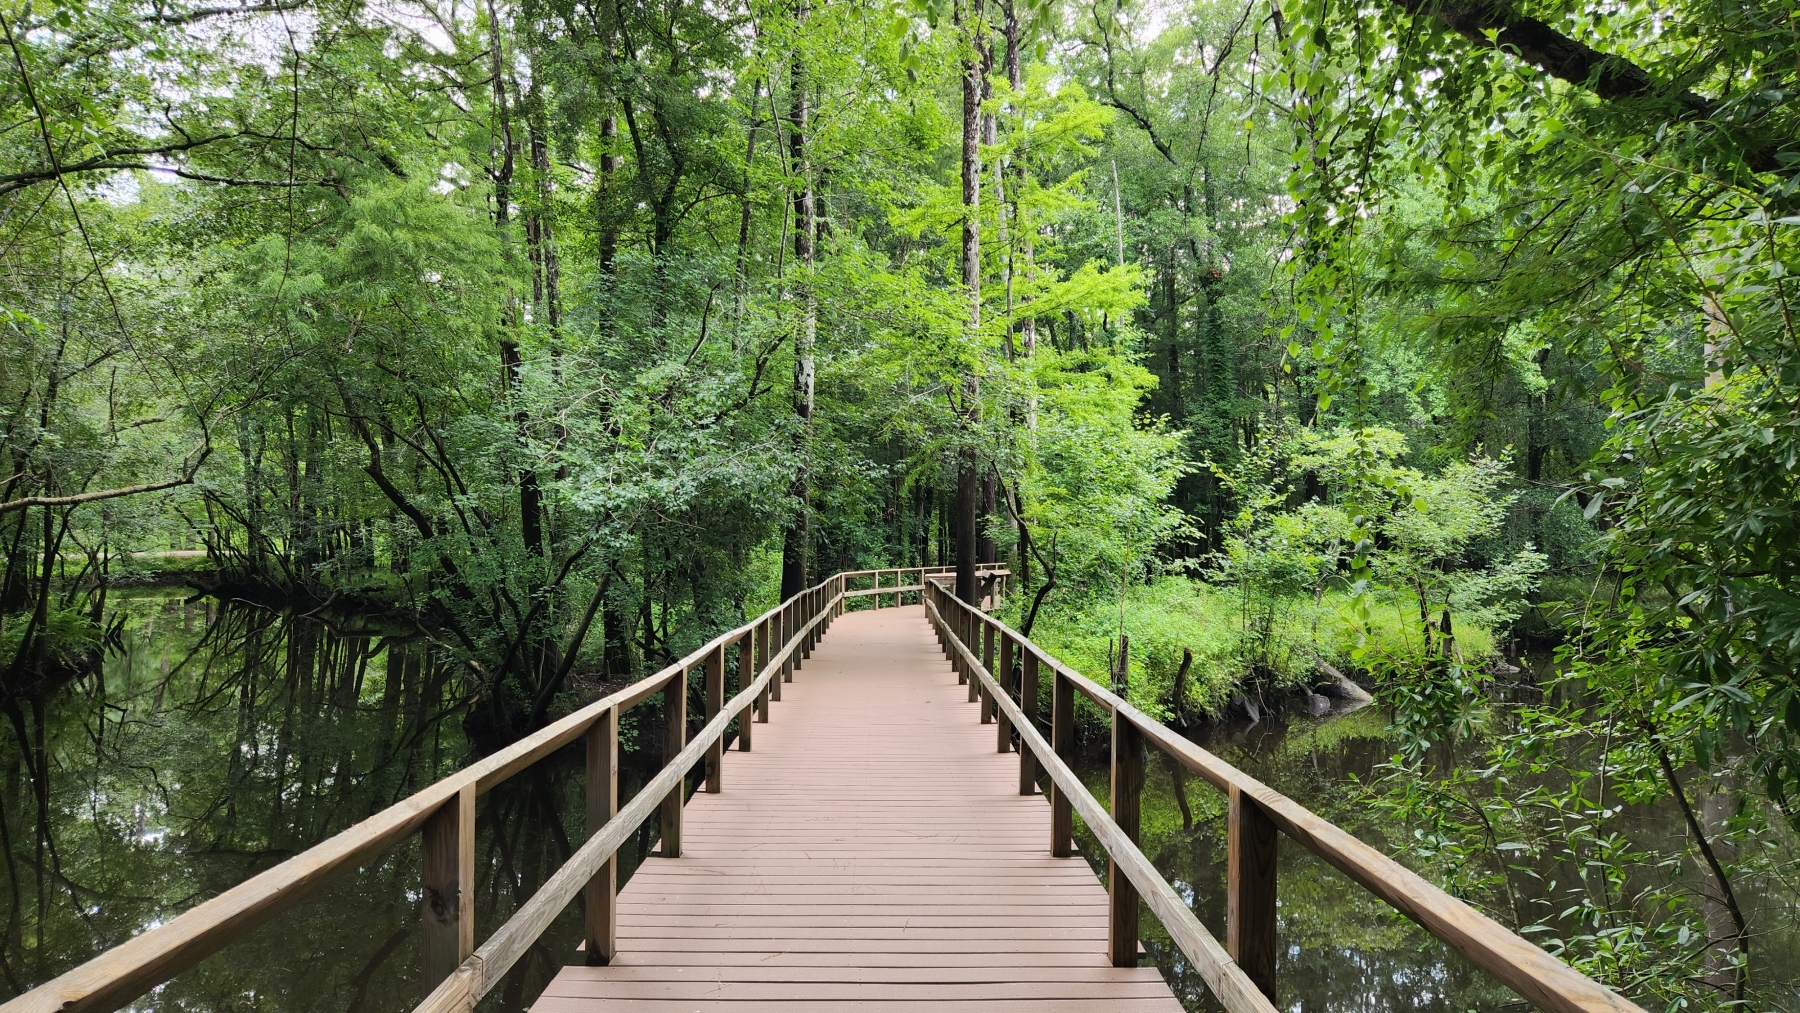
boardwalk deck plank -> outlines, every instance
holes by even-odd
[[[619,896],[619,956],[611,967],[565,967],[533,1006],[534,1013],[633,1013],[868,1009],[883,1013],[1018,1010],[1027,1013],[1177,1013],[1181,1008],[1155,968],[1113,968],[1106,957],[1107,897],[1082,859],[1049,857],[1050,809],[1041,797],[1017,795],[1017,755],[996,753],[993,728],[980,724],[917,607],[842,615],[786,690],[751,753],[727,753],[724,794],[696,794],[685,810],[682,858],[647,860]]]

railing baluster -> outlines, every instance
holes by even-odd
[[[803,659],[810,660],[812,643],[815,629],[809,625],[811,621],[818,613],[818,605],[815,591],[804,591],[802,595],[802,608],[800,619],[802,638],[800,647]]]
[[[753,675],[759,675],[767,665],[770,657],[770,629],[772,620],[766,618],[755,627],[755,663]],[[759,696],[757,720],[767,723],[770,717],[770,700],[780,701],[780,680],[777,678],[770,681]]]
[[[794,606],[791,602],[781,608],[778,621],[779,635],[774,649],[778,651],[787,644],[793,633],[793,624],[792,619]],[[791,652],[783,658],[781,673],[781,681],[791,683],[797,664],[794,656]]]
[[[971,636],[975,635],[973,626],[979,625],[980,631],[982,667],[992,674],[994,670],[993,665],[994,646],[993,637],[993,627],[980,621],[978,609],[971,608],[967,614],[972,625]],[[981,683],[981,723],[988,723],[997,715],[998,707],[991,698],[986,683]]]
[[[1052,669],[1052,732],[1050,740],[1052,750],[1066,763],[1074,763],[1073,751],[1074,688],[1070,680],[1059,671]],[[1053,784],[1051,802],[1052,809],[1051,852],[1054,857],[1070,857],[1073,853],[1072,839],[1073,817],[1071,803],[1062,790]]]
[[[427,821],[421,831],[422,860],[423,916],[421,979],[422,995],[428,995],[474,951],[474,848],[475,786],[470,784],[441,806]]]
[[[957,633],[958,639],[965,645],[971,646],[971,653],[975,653],[972,646],[973,623],[972,608],[953,593],[949,597],[954,603],[958,626]],[[977,702],[982,700],[982,687],[979,679],[972,673],[968,673],[968,702]],[[983,701],[981,719],[984,724],[987,720],[987,707]]]
[[[589,729],[586,738],[586,835],[592,838],[617,813],[618,805],[618,709],[614,707],[606,710]],[[585,886],[585,957],[587,965],[607,965],[615,958],[617,950],[617,856],[611,855]]]
[[[704,663],[704,717],[706,722],[710,722],[724,706],[724,644],[720,645],[706,655]],[[707,793],[712,794],[722,793],[722,765],[724,752],[723,737],[713,741],[707,749],[705,783]]]
[[[1133,844],[1138,843],[1140,835],[1140,798],[1144,780],[1143,738],[1135,725],[1115,712],[1112,717],[1111,812],[1114,821]],[[1114,858],[1108,855],[1109,917],[1109,952],[1112,965],[1116,967],[1136,967],[1137,961],[1139,908],[1139,895]]]
[[[1011,694],[1013,690],[1014,642],[1010,636],[1002,634],[999,638],[999,670],[989,668],[996,673],[998,682],[1003,692]],[[997,752],[1004,753],[1010,751],[1012,744],[1012,727],[1005,715],[996,708],[997,744]],[[989,649],[985,652],[991,657],[992,653],[993,627],[987,627],[988,632],[986,638],[989,643]]]
[[[1021,653],[1019,694],[1021,709],[1035,729],[1038,711],[1039,671],[1037,654],[1028,648],[1022,648]],[[1036,756],[1026,744],[1022,733],[1019,748],[1019,794],[1031,795],[1036,793]]]
[[[799,636],[797,646],[790,656],[790,663],[787,670],[790,677],[802,669],[802,664],[805,659],[805,638],[804,634],[806,614],[806,594],[802,592],[795,597],[787,610],[788,638]]]
[[[1271,1000],[1275,1000],[1277,854],[1279,841],[1278,829],[1260,804],[1233,785],[1228,788],[1228,860],[1227,951],[1255,985]]]
[[[686,716],[688,673],[685,667],[673,677],[664,692],[665,727],[664,732],[664,765],[672,763],[686,744]],[[680,857],[683,807],[685,799],[686,771],[663,802],[661,812],[661,855],[665,858],[676,858]]]
[[[750,686],[759,671],[755,663],[753,647],[754,641],[754,632],[747,629],[739,639],[737,646],[737,686],[739,692]],[[751,752],[753,736],[752,726],[756,723],[759,702],[753,702],[749,712],[741,712],[737,720],[741,752]]]
[[[932,584],[932,592],[935,600],[939,606],[940,617],[943,624],[942,637],[945,652],[958,676],[959,684],[968,680],[960,656],[951,645],[956,632],[957,613],[953,604],[954,596],[938,584]]]

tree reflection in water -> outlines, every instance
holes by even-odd
[[[450,659],[420,633],[286,614],[237,603],[146,595],[113,601],[126,620],[119,642],[98,671],[13,706],[19,718],[0,725],[0,843],[7,870],[0,905],[0,1000],[30,989],[404,798],[474,758],[460,721],[469,701]],[[415,836],[139,1001],[142,1008],[380,1012],[408,1010],[419,998],[419,848]],[[567,858],[583,831],[583,775],[579,742],[484,795],[477,806],[477,938],[491,932]],[[526,1006],[557,967],[574,960],[581,924],[578,904],[546,935],[486,1005],[509,1010]],[[627,875],[652,843],[647,826],[621,852],[621,875]],[[626,798],[646,776],[629,747],[620,774]],[[640,720],[658,728],[654,714],[628,714],[621,738],[629,745]]]

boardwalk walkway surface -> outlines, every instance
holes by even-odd
[[[918,606],[848,613],[838,618],[755,736],[754,752],[726,755],[722,794],[696,794],[685,809],[682,857],[644,862],[619,896],[619,956],[610,967],[565,967],[531,1009],[536,1013],[600,1013],[604,1011],[815,1010],[866,1007],[882,1010],[1152,1011],[1178,1013],[1182,1009],[1155,968],[1111,968],[1106,957],[1107,895],[1083,859],[1049,857],[1050,811],[1043,797],[1017,795],[1017,755],[996,753],[994,728],[980,722]]]

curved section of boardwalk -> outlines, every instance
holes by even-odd
[[[1181,1011],[1155,968],[1116,969],[1106,963],[1107,895],[1083,860],[1049,857],[1050,810],[1042,797],[1017,795],[1017,754],[997,754],[994,726],[980,724],[917,606],[847,613],[838,619],[757,732],[754,752],[726,754],[722,794],[696,794],[685,809],[683,857],[647,860],[619,897],[619,955],[612,967],[565,967],[533,1007],[534,1013],[598,1013],[602,1011],[819,1010],[853,1007],[1058,1011]]]

